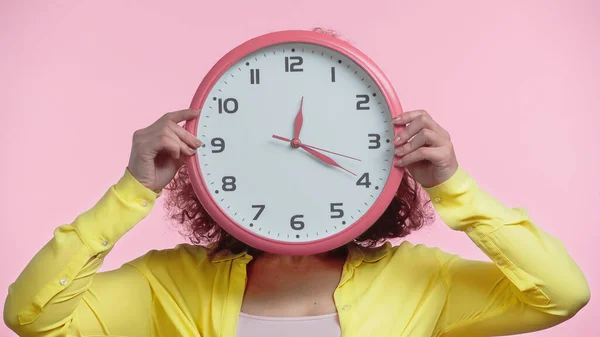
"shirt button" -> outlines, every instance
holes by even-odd
[[[497,261],[498,265],[502,265],[501,266],[505,264],[505,261],[501,259],[500,259]]]
[[[146,207],[148,206],[148,202],[146,200],[142,200],[140,204],[142,207]]]
[[[344,307],[342,308],[345,312],[346,311],[350,309],[350,305],[344,305]]]
[[[101,244],[103,245],[101,246],[106,246],[104,247],[108,246],[108,241],[107,240],[103,240]]]
[[[66,278],[61,278],[60,280],[60,284],[64,286],[65,285],[69,282],[68,281]]]
[[[471,226],[469,226],[466,228],[467,232],[472,232],[473,231],[473,227]]]
[[[441,203],[442,201],[443,200],[439,197],[436,197],[434,200],[435,203]]]

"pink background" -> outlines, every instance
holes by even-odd
[[[543,229],[559,237],[583,269],[592,288],[592,301],[571,321],[533,336],[570,336],[599,334],[600,303],[593,298],[599,289],[600,267],[597,245],[600,231],[599,127],[600,85],[600,2],[594,1],[431,1],[341,1],[306,0],[293,2],[264,0],[244,1],[4,1],[0,2],[0,198],[0,297],[3,303],[8,286],[40,247],[49,240],[55,227],[68,222],[93,205],[121,175],[127,163],[132,132],[151,123],[165,112],[186,107],[204,74],[228,50],[247,39],[270,31],[321,26],[338,30],[342,36],[372,57],[392,80],[405,109],[426,108],[452,134],[459,161],[485,189],[510,206],[523,206]],[[159,205],[147,219],[124,237],[107,259],[103,270],[115,268],[152,248],[168,248],[183,240],[166,221]],[[409,238],[475,259],[485,258],[462,233],[452,232],[441,222]],[[1,325],[0,336],[13,335]]]

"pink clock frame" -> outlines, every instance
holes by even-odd
[[[185,160],[189,175],[194,190],[201,203],[208,213],[223,229],[236,238],[252,247],[275,254],[298,255],[305,255],[321,253],[338,247],[348,243],[364,232],[381,216],[392,200],[396,193],[404,173],[404,169],[395,167],[391,171],[387,181],[375,203],[363,216],[343,230],[331,236],[310,242],[287,242],[267,238],[257,235],[240,225],[218,206],[216,202],[212,197],[201,174],[201,168],[197,154]],[[308,43],[323,46],[339,52],[351,59],[369,74],[381,91],[388,104],[392,118],[403,113],[401,105],[392,85],[382,71],[369,57],[353,46],[341,39],[318,32],[298,30],[289,30],[270,33],[248,40],[230,51],[217,62],[203,79],[192,100],[190,108],[199,110],[203,105],[212,88],[221,76],[234,64],[251,53],[263,48],[282,43]],[[185,128],[196,136],[199,117],[186,122]],[[395,126],[395,134],[402,128]]]

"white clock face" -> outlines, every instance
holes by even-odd
[[[241,59],[225,72],[211,90],[203,106],[198,125],[197,136],[206,145],[198,150],[201,175],[212,197],[222,210],[241,226],[259,236],[286,242],[307,242],[322,239],[340,232],[355,222],[370,209],[379,196],[393,167],[393,141],[394,131],[388,106],[381,92],[370,76],[349,58],[331,49],[312,44],[300,43],[285,43],[262,49]],[[299,138],[302,144],[332,159],[344,169],[329,165],[304,149],[292,147],[290,143],[272,136],[294,139],[294,122],[302,103],[303,123]]]

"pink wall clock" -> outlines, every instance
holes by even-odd
[[[280,31],[256,37],[236,47],[216,63],[201,83],[191,103],[191,108],[201,109],[200,117],[186,123],[186,128],[206,144],[186,162],[194,190],[209,214],[230,234],[249,245],[268,252],[295,255],[314,254],[333,249],[349,242],[369,228],[382,214],[393,198],[403,175],[403,170],[394,167],[393,139],[395,132],[391,119],[402,113],[401,105],[390,82],[376,64],[363,53],[343,40],[317,32],[307,31]]]

